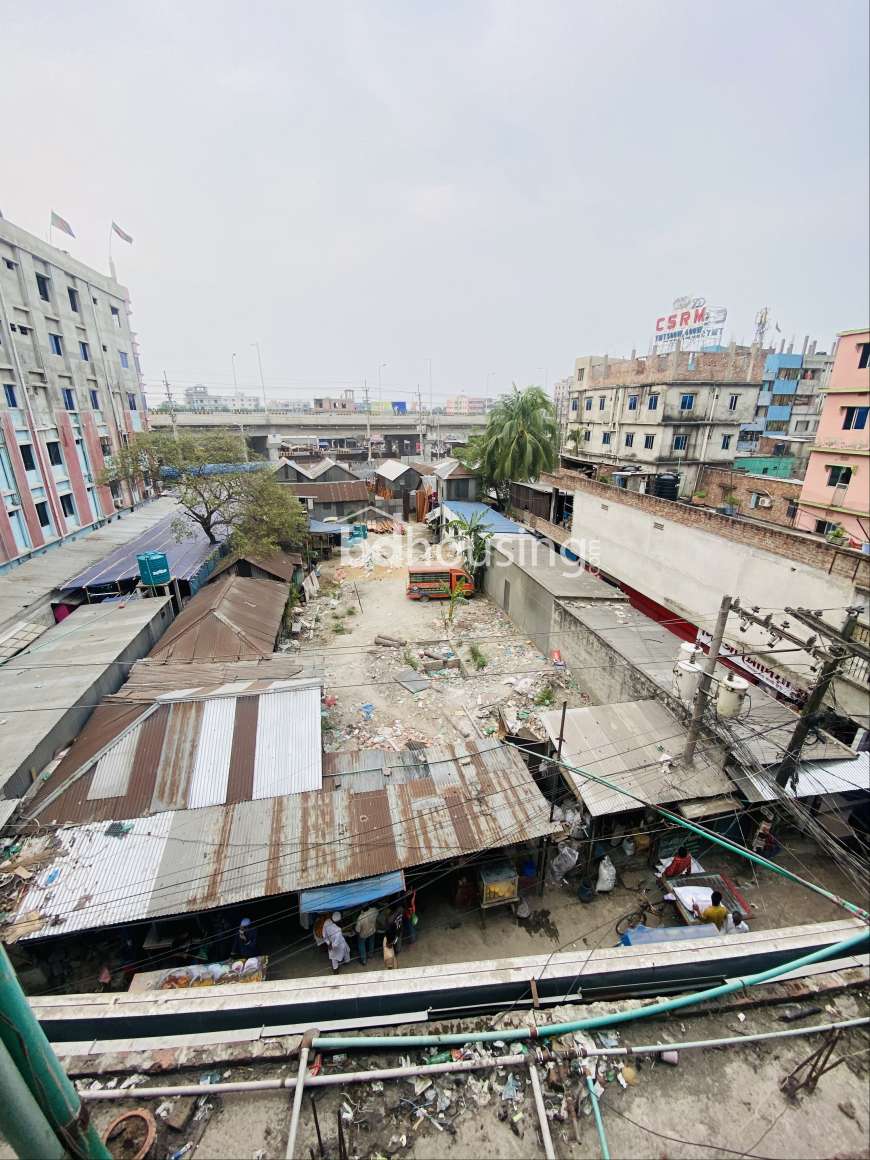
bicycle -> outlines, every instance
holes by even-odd
[[[637,909],[621,917],[617,922],[615,928],[617,935],[621,936],[630,929],[640,924],[651,926],[657,926],[665,908],[665,902],[661,900],[657,901],[650,899],[645,889],[641,889],[639,893],[639,903]],[[647,920],[651,917],[657,920],[651,923]]]

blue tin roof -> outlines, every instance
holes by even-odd
[[[172,576],[178,580],[193,581],[208,562],[215,562],[222,549],[221,545],[212,543],[198,526],[191,525],[191,536],[178,542],[172,530],[173,515],[169,515],[134,540],[117,548],[97,563],[60,585],[62,591],[116,584],[138,578],[140,573],[137,557],[149,551],[159,551],[166,555]]]
[[[495,534],[507,534],[526,535],[530,534],[527,529],[511,520],[484,503],[468,501],[445,500],[442,506],[448,514],[468,520],[477,513],[482,517],[483,526],[489,531]]]

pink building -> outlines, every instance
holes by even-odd
[[[800,497],[796,528],[837,536],[839,527],[854,547],[870,542],[870,329],[843,331],[839,336],[819,424]]]

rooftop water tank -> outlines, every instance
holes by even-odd
[[[651,489],[648,485],[648,491],[651,491],[654,496],[674,501],[678,499],[678,493],[680,477],[678,473],[662,473],[655,476],[651,482]]]
[[[158,551],[148,551],[137,556],[140,579],[143,584],[149,586],[158,586],[168,584],[171,578],[170,570],[166,554]]]

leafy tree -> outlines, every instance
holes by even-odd
[[[511,481],[523,482],[537,479],[542,472],[552,470],[558,465],[559,431],[554,403],[540,387],[529,387],[521,391],[514,385],[512,393],[498,400],[482,433],[469,441],[461,458],[479,477],[482,488],[494,490],[501,506],[509,505]]]
[[[467,570],[473,576],[483,568],[486,562],[489,542],[493,539],[493,533],[487,529],[481,513],[476,512],[467,518],[462,516],[456,517],[446,524],[447,530],[458,536],[463,542],[463,558]]]
[[[163,433],[143,433],[113,457],[102,474],[100,482],[109,483],[145,474],[173,489],[180,509],[173,522],[173,532],[179,541],[193,535],[196,527],[200,528],[212,543],[226,542],[232,551],[243,554],[271,554],[283,543],[297,543],[304,537],[307,527],[306,515],[298,501],[287,488],[278,483],[265,463],[262,470],[242,470],[245,449],[239,436],[222,434],[174,437]]]

